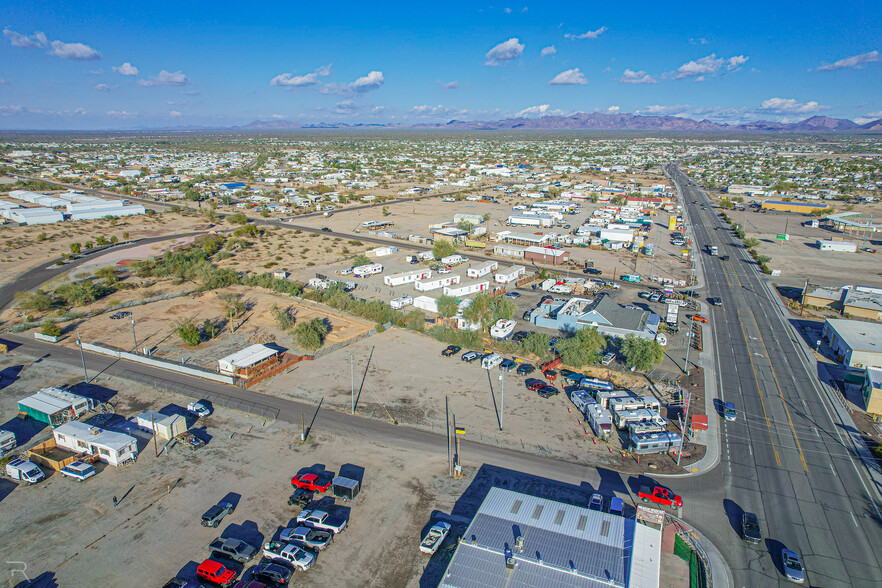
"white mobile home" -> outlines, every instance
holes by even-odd
[[[525,267],[521,266],[513,266],[505,270],[501,271],[494,276],[496,283],[504,284],[517,281],[521,276],[525,275],[526,271]]]
[[[457,297],[464,296],[488,290],[489,288],[489,281],[481,281],[483,282],[468,283],[458,287],[443,287],[443,294],[445,295]]]
[[[366,265],[360,266],[353,268],[353,275],[356,277],[365,277],[377,274],[382,273],[383,269],[382,265],[378,263],[372,263]]]
[[[437,303],[436,299],[429,296],[418,296],[413,299],[413,304],[415,308],[417,308],[435,313],[438,313]]]
[[[427,269],[421,269],[384,276],[384,285],[393,287],[432,278],[432,271],[426,268]]]
[[[415,290],[423,292],[434,290],[460,283],[461,279],[460,275],[451,275],[423,281],[418,281],[414,283]]]
[[[99,460],[112,465],[117,466],[134,461],[137,455],[137,441],[134,437],[121,433],[106,430],[77,421],[73,421],[64,424],[53,430],[53,434],[58,447],[77,453],[85,453],[89,455],[97,456]]]
[[[468,268],[466,273],[468,278],[477,279],[498,270],[498,261],[491,261],[474,268]]]
[[[408,296],[405,296],[397,298],[391,300],[390,305],[392,309],[400,309],[405,306],[413,304],[414,301],[412,297]]]

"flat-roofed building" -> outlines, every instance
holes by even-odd
[[[829,345],[837,361],[848,367],[860,369],[869,367],[882,368],[882,325],[861,321],[842,319],[826,319],[821,336]]]

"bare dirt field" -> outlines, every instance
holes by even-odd
[[[630,467],[645,469],[650,462],[662,469],[673,463],[670,457],[643,458],[639,466],[631,459],[624,465],[620,451],[622,441],[614,435],[608,446],[596,438],[564,392],[546,400],[525,388],[523,377],[509,371],[501,382],[499,369],[483,370],[478,362],[466,363],[458,357],[465,349],[449,358],[440,356],[445,345],[425,336],[398,329],[391,329],[310,362],[300,362],[293,370],[256,385],[255,390],[315,404],[322,402],[322,408],[350,412],[354,394],[357,414],[445,433],[445,397],[449,403],[450,417],[467,430],[469,438],[486,443],[557,457],[573,462],[621,468]],[[665,384],[652,385],[645,377],[604,367],[588,371],[599,377],[610,378],[619,386],[641,393],[656,395],[664,403],[673,401],[674,388]],[[350,353],[353,357],[350,372]]]
[[[726,211],[734,223],[743,226],[748,237],[754,237],[760,240],[758,253],[772,258],[768,268],[781,270],[781,276],[774,278],[776,283],[793,286],[802,285],[805,280],[832,286],[857,283],[870,286],[882,287],[882,253],[867,253],[860,250],[856,253],[847,253],[820,251],[816,245],[818,239],[840,239],[858,243],[858,247],[868,246],[882,252],[882,236],[862,245],[860,238],[852,238],[848,234],[802,225],[813,218],[807,215],[777,212],[760,213],[748,211]],[[789,241],[776,240],[776,235],[786,233],[790,235]],[[882,211],[877,206],[878,217],[882,219]],[[867,209],[872,214],[872,207],[862,207]]]

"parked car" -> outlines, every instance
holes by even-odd
[[[600,511],[603,511],[604,500],[602,495],[598,493],[593,493],[589,500],[589,509]]]
[[[652,295],[654,293],[647,291],[643,291],[645,292],[640,292],[638,295],[640,298],[649,299]]]
[[[478,352],[472,351],[467,351],[461,355],[461,360],[469,363],[477,359],[481,356]]]
[[[279,585],[287,585],[293,574],[291,569],[287,567],[273,563],[263,563],[252,569],[252,577],[259,581],[273,583]]]
[[[540,397],[544,398],[548,398],[559,393],[559,390],[554,386],[549,385],[545,385],[537,391]]]
[[[434,554],[441,545],[449,533],[451,527],[449,523],[443,522],[438,522],[430,528],[426,535],[422,540],[420,546],[420,551],[429,554]]]
[[[200,400],[189,403],[187,407],[187,411],[198,416],[198,417],[202,417],[209,416],[211,413],[210,404],[204,400]]]
[[[615,353],[610,352],[604,355],[602,359],[602,364],[605,365],[609,365],[614,361],[615,357]]]
[[[743,540],[753,544],[759,544],[762,540],[762,535],[757,515],[746,511],[742,516],[742,538]]]
[[[235,581],[237,575],[236,571],[226,567],[220,562],[210,558],[203,561],[197,568],[197,576],[201,579],[225,587],[232,586]]]
[[[799,554],[791,549],[783,548],[781,554],[783,567],[785,576],[792,582],[803,584],[805,580],[805,575],[803,566]]]
[[[314,494],[310,491],[304,488],[298,488],[289,498],[287,504],[294,507],[306,508],[313,500]]]
[[[263,551],[263,556],[267,559],[274,561],[281,562],[304,571],[309,569],[314,563],[316,558],[314,554],[303,548],[295,545],[281,542],[270,541],[264,544]]]
[[[526,331],[518,331],[512,336],[512,340],[517,343],[519,343],[523,340],[528,337],[530,333]]]
[[[504,297],[512,300],[516,299],[520,297],[520,293],[516,292],[505,293]]]
[[[506,359],[499,365],[499,369],[502,371],[508,372],[516,368],[517,364],[515,361]]]
[[[223,518],[234,511],[234,505],[228,502],[219,502],[203,514],[201,520],[201,525],[207,527],[218,527]]]
[[[438,274],[448,274],[452,272],[451,268],[445,267],[440,267],[437,271]]]
[[[525,311],[522,317],[522,320],[530,320],[530,317],[532,313],[532,310],[529,310]]]
[[[454,345],[450,345],[441,352],[442,356],[447,357],[449,357],[460,351],[460,347]]]
[[[657,292],[651,294],[648,300],[653,303],[659,302],[661,297],[661,293]]]
[[[708,318],[700,314],[693,314],[690,318],[696,322],[703,323],[709,323]]]
[[[240,563],[246,563],[255,557],[257,552],[257,548],[241,540],[234,538],[218,538],[209,544],[209,550],[215,554],[226,556]]]
[[[313,528],[331,531],[338,534],[344,531],[347,525],[347,521],[344,517],[331,516],[328,512],[319,510],[303,510],[297,517],[297,523]]]
[[[44,479],[45,475],[41,468],[29,460],[19,459],[13,459],[6,464],[6,473],[11,479],[30,484],[34,484]]]
[[[594,268],[587,268],[583,270],[583,273],[589,275],[602,275],[602,271]]]
[[[319,477],[318,475],[311,473],[295,475],[291,480],[292,486],[314,492],[324,493],[327,492],[331,485],[331,480]]]
[[[661,505],[676,508],[682,507],[682,497],[674,493],[670,490],[661,486],[656,486],[652,487],[645,485],[638,490],[637,497],[646,502],[654,502]]]
[[[280,540],[287,543],[294,543],[297,545],[311,549],[319,550],[323,550],[329,546],[333,539],[334,533],[330,531],[312,528],[310,527],[300,526],[295,528],[287,528],[282,530],[279,537]]]
[[[97,474],[95,468],[91,464],[87,464],[80,461],[74,461],[61,469],[60,473],[65,476],[73,478],[81,482]]]
[[[528,378],[525,382],[525,387],[531,391],[536,391],[546,385],[544,381],[538,379],[532,378]]]
[[[353,274],[354,270],[354,268],[350,267],[348,268],[343,269],[338,272],[342,275],[349,275]]]
[[[536,370],[531,364],[523,363],[517,367],[516,373],[519,375],[526,376]]]

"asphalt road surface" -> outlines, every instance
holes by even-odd
[[[734,233],[723,222],[709,198],[673,164],[667,170],[683,195],[697,252],[701,257],[707,283],[704,294],[723,298],[722,307],[712,307],[711,318],[718,365],[720,400],[734,402],[738,420],[722,425],[721,463],[713,472],[694,478],[670,483],[684,498],[684,516],[721,549],[732,569],[736,587],[791,585],[781,574],[780,548],[787,547],[801,553],[806,569],[806,585],[828,587],[851,586],[882,586],[882,534],[880,508],[865,468],[856,457],[847,436],[852,425],[840,422],[827,397],[818,387],[816,367],[798,352],[796,336],[762,282],[764,276]],[[758,514],[764,539],[760,545],[750,545],[740,539],[740,521],[743,510]],[[720,248],[717,258],[708,253],[709,244]]]

